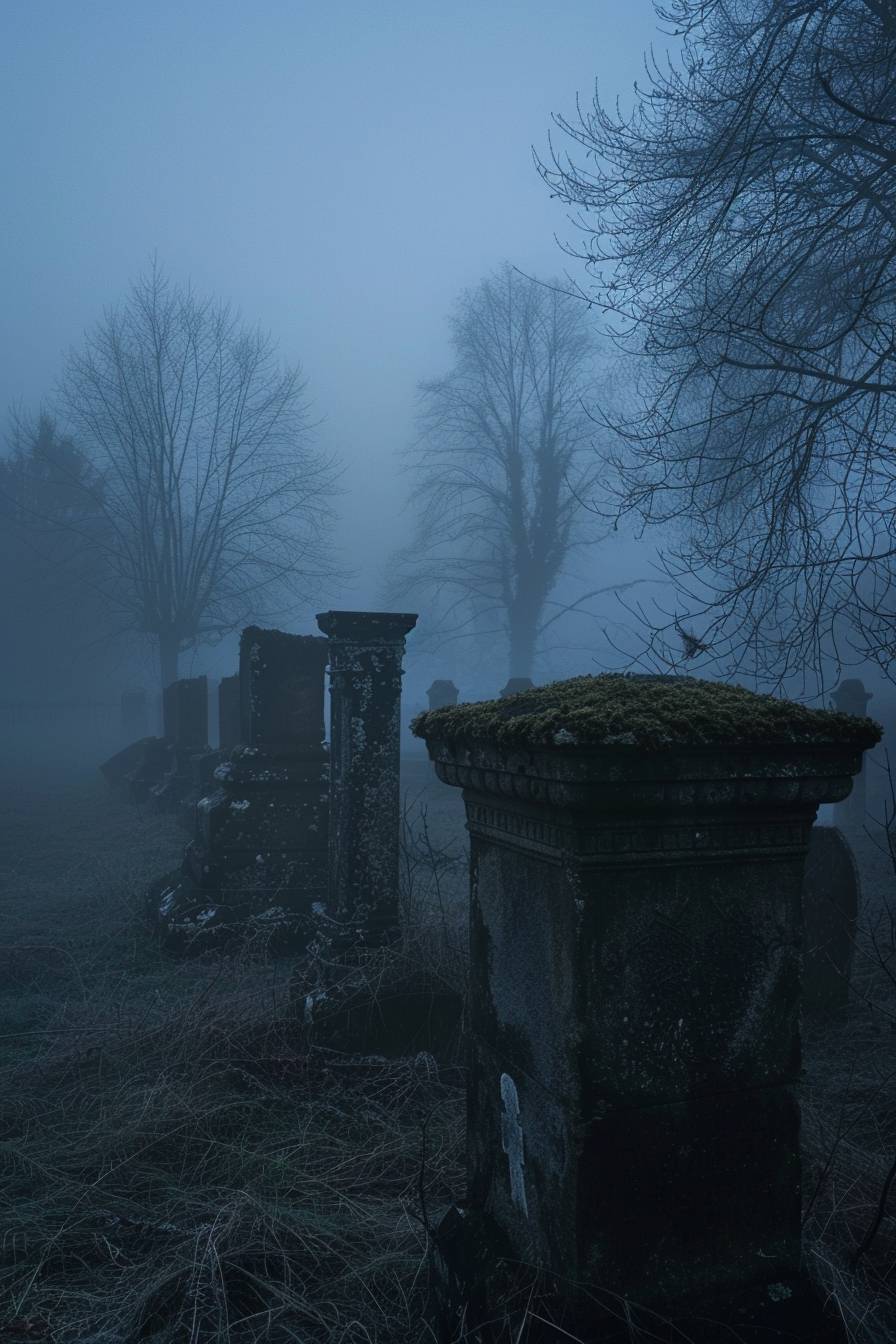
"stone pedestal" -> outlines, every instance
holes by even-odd
[[[866,777],[864,767],[856,777],[853,788],[848,797],[838,804],[834,810],[835,825],[851,830],[861,830],[865,825],[867,800]],[[874,694],[865,691],[862,680],[850,678],[842,681],[832,695],[831,706],[836,711],[860,717],[867,715],[867,707]]]
[[[313,937],[327,900],[327,753],[323,741],[324,668],[327,656],[327,640],[250,627],[243,632],[240,649],[241,733],[244,743],[227,754],[214,770],[214,786],[196,805],[195,839],[187,849],[181,874],[156,884],[149,896],[150,911],[167,945],[186,950],[258,933],[279,947],[300,950]]]
[[[577,1301],[574,1285],[695,1320],[708,1305],[730,1323],[746,1324],[801,1292],[799,1131],[801,884],[817,804],[846,797],[864,750],[880,736],[876,725],[689,678],[610,677],[579,678],[502,701],[428,712],[414,721],[442,781],[462,787],[471,839],[468,1137],[468,1201],[463,1222],[478,1266],[466,1291],[485,1313],[499,1308],[508,1289],[498,1259],[536,1267],[554,1283],[557,1298]],[[597,1324],[593,1305],[580,1320]]]
[[[224,750],[228,750],[239,745],[241,738],[241,710],[239,673],[220,679],[218,691],[219,731],[219,747]]]
[[[417,615],[404,613],[331,611],[317,615],[318,626],[329,639],[331,706],[331,743],[329,900],[332,915],[343,924],[346,939],[370,945],[393,937],[398,928],[398,896],[400,696],[405,635],[416,625]]]

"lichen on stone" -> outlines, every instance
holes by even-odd
[[[807,706],[768,694],[760,694],[735,685],[682,676],[649,676],[609,673],[570,679],[520,692],[504,699],[461,704],[424,711],[415,717],[411,726],[416,736],[429,740],[486,742],[510,748],[549,747],[564,751],[595,747],[618,746],[655,750],[688,745],[848,744],[860,750],[876,745],[883,731],[873,720]]]

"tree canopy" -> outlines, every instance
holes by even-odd
[[[312,448],[304,382],[298,367],[281,367],[270,337],[246,325],[229,307],[171,283],[155,265],[97,325],[81,350],[70,353],[63,381],[63,402],[71,427],[103,479],[102,509],[110,532],[108,559],[115,576],[113,599],[134,628],[158,638],[163,685],[176,678],[178,651],[306,600],[333,571],[329,541],[335,463]]]
[[[896,9],[885,0],[679,0],[659,13],[682,44],[665,65],[653,59],[631,116],[608,110],[600,101],[559,123],[568,147],[541,165],[552,191],[571,206],[585,241],[570,249],[585,261],[590,278],[581,289],[609,318],[617,340],[638,362],[630,406],[612,425],[618,435],[612,508],[650,523],[678,525],[664,561],[714,657],[780,680],[806,664],[871,655],[890,671],[896,654],[893,598],[896,399]],[[678,613],[652,631],[651,650],[665,662]]]

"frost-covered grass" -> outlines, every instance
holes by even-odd
[[[5,792],[5,852],[20,854],[3,872],[0,1031],[0,1338],[43,1338],[55,1341],[191,1340],[412,1341],[430,1338],[421,1320],[427,1287],[426,1236],[420,1208],[443,1206],[462,1178],[462,1093],[410,1060],[366,1067],[309,1055],[289,1003],[290,962],[268,960],[258,947],[239,958],[175,963],[160,957],[136,920],[140,893],[149,879],[178,861],[184,837],[170,820],[108,801],[101,784],[60,789],[51,802]]]
[[[809,1272],[836,1303],[850,1339],[858,1344],[887,1344],[896,1338],[896,1185],[889,1185],[896,1162],[896,882],[890,857],[881,852],[882,830],[872,825],[869,833],[848,836],[861,870],[862,892],[850,1007],[839,1021],[804,1025],[805,1082],[802,1099],[804,1245]]]
[[[383,1066],[324,1066],[306,1046],[289,1001],[290,962],[268,960],[258,947],[239,958],[176,963],[160,956],[136,919],[148,879],[177,865],[185,839],[172,820],[110,801],[100,781],[55,784],[48,778],[4,790],[0,815],[0,1340],[45,1339],[57,1344],[121,1344],[125,1341],[299,1340],[304,1344],[415,1344],[433,1339],[422,1319],[427,1289],[426,1231],[422,1223],[463,1188],[463,1098],[460,1090],[406,1059]],[[874,1238],[855,1264],[854,1256],[874,1224],[896,1148],[896,987],[881,960],[896,974],[894,877],[888,862],[866,839],[853,837],[863,869],[865,903],[853,1008],[838,1026],[807,1029],[804,1122],[805,1245],[809,1270],[833,1296],[855,1344],[883,1344],[896,1338],[896,1189],[891,1191]],[[414,777],[403,852],[402,889],[420,930],[420,951],[462,979],[466,870],[452,846],[463,842],[457,792],[432,793],[424,823]]]

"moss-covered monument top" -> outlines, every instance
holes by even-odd
[[[724,683],[681,676],[649,676],[614,673],[579,677],[520,692],[504,699],[463,704],[418,713],[411,726],[415,735],[428,740],[451,742],[486,742],[509,748],[587,748],[629,746],[654,752],[681,746],[839,744],[863,750],[876,744],[882,735],[881,727],[870,719],[808,707],[798,703]]]

